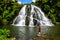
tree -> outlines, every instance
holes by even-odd
[[[0,21],[2,25],[4,25],[11,24],[13,20],[17,15],[19,12],[19,11],[23,5],[24,4],[19,4],[15,1],[11,0],[2,0],[4,1],[0,0]]]

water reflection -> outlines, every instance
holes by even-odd
[[[42,36],[46,35],[49,31],[49,27],[47,26],[43,26],[41,29],[41,34]]]
[[[36,35],[37,31],[36,33],[37,29],[34,27],[17,27],[9,25],[3,28],[11,29],[10,30],[11,32],[11,36],[13,36],[17,38],[16,40],[30,40],[30,38],[35,38],[37,34]],[[47,27],[46,26],[41,28],[41,37],[42,35],[41,39],[44,40],[47,38],[50,38],[47,40],[60,40],[60,24],[59,26]],[[38,39],[37,38],[37,40],[38,40]]]
[[[29,40],[36,37],[36,33],[37,33],[35,28],[33,27],[29,27],[28,31],[26,31],[26,40]]]
[[[21,27],[17,26],[19,27],[14,26],[16,27],[13,27],[13,32],[12,32],[17,39],[15,40],[29,40],[35,37],[36,37],[36,32],[37,34],[36,29],[35,27],[24,27],[26,26]]]

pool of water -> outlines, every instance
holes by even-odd
[[[4,27],[10,29],[11,31],[11,35],[15,36],[17,40],[31,40],[32,38],[36,38],[37,36],[37,28],[35,27],[27,27],[29,26],[23,27],[21,27],[17,26],[19,27],[13,26],[7,26],[9,27]],[[41,27],[41,36],[42,40],[47,39],[45,38],[49,38],[49,40],[60,40],[60,26],[56,26],[48,27],[44,26],[46,27]],[[37,40],[38,40],[38,39],[37,38]]]

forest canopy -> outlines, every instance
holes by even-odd
[[[23,5],[24,4],[18,4],[17,1],[9,0],[10,1],[4,0],[0,0],[0,25],[4,25],[11,24],[13,20],[18,14],[20,10]]]

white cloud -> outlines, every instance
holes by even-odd
[[[22,2],[18,1],[19,4],[22,4],[20,3]]]
[[[32,2],[35,2],[37,0],[32,0]]]

